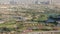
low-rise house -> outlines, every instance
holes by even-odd
[[[1,19],[0,20],[0,24],[4,23],[5,21]]]
[[[13,16],[13,18],[17,21],[25,21],[25,18],[21,16]]]

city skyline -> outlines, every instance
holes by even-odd
[[[15,1],[19,4],[34,4],[36,2],[34,1],[38,1],[36,0],[0,0],[0,4],[4,4],[2,3],[6,4],[10,4],[10,1]],[[60,0],[52,0],[53,3],[56,4],[60,4]],[[38,0],[40,2],[45,1],[50,1],[51,2],[51,0]]]

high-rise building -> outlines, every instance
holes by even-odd
[[[0,0],[0,4],[39,4],[43,3],[47,4],[51,3],[49,4],[56,4],[60,5],[60,0]]]
[[[36,0],[35,3],[36,4],[48,4],[46,5],[50,4],[50,1],[46,0],[47,1],[42,1]]]
[[[35,3],[36,4],[38,4],[38,0],[36,0]]]
[[[13,0],[11,0],[10,3],[12,5],[16,5],[17,3],[17,1]]]

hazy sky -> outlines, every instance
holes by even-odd
[[[19,3],[25,3],[30,4],[35,2],[36,0],[15,0],[13,1],[17,1]],[[10,3],[8,2],[13,0],[1,0],[0,0],[0,3]],[[60,0],[51,0],[55,3],[60,4]],[[38,0],[39,1],[52,1],[50,0]]]

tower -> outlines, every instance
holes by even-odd
[[[53,4],[53,0],[50,0],[50,4]]]

